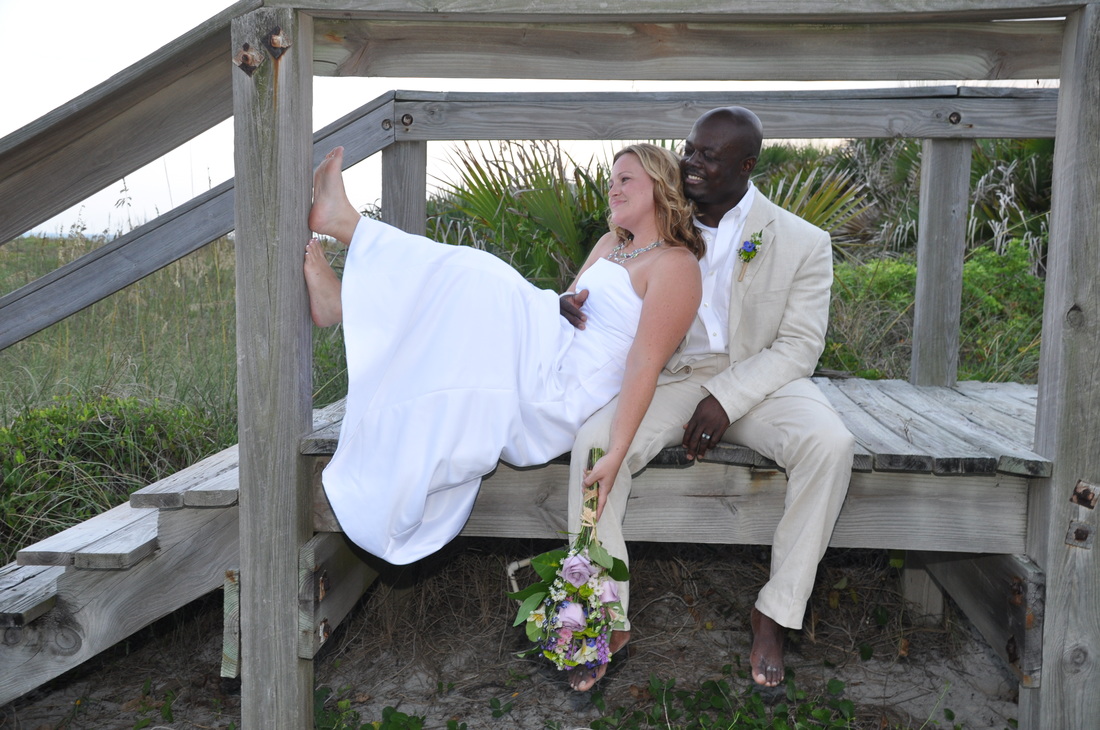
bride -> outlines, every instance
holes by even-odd
[[[320,327],[343,322],[349,381],[347,408],[335,455],[322,475],[324,489],[342,529],[358,546],[392,563],[406,564],[434,552],[458,534],[469,515],[481,480],[500,460],[519,466],[541,464],[570,450],[580,424],[620,393],[609,445],[584,482],[611,485],[652,397],[659,372],[678,346],[696,314],[701,294],[699,259],[705,247],[693,224],[692,208],[682,193],[678,160],[670,151],[644,143],[621,149],[614,157],[609,188],[609,231],[599,239],[566,294],[584,306],[585,322],[577,329],[560,315],[558,294],[536,288],[496,256],[468,247],[440,244],[359,215],[347,198],[341,174],[343,148],[332,150],[315,171],[310,229],[350,246],[342,280],[335,275],[315,238],[306,248],[304,268],[313,322]]]

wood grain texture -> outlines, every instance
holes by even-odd
[[[89,659],[152,622],[221,586],[223,571],[236,556],[238,519],[237,508],[222,510],[184,510],[161,513],[161,518],[175,522],[171,525],[161,524],[162,532],[176,536],[169,547],[163,547],[154,556],[125,571],[94,571],[69,569],[57,577],[57,606],[19,630],[8,630],[0,647],[0,706]]]
[[[1021,693],[1021,720],[1032,727],[1091,727],[1100,715],[1100,695],[1095,691],[1100,675],[1100,560],[1097,549],[1084,544],[1075,533],[1093,537],[1100,524],[1094,510],[1069,501],[1078,480],[1095,481],[1100,473],[1100,317],[1100,287],[1096,286],[1100,263],[1100,76],[1100,4],[1090,3],[1068,15],[1063,60],[1053,178],[1048,261],[1039,380],[1035,451],[1053,460],[1053,476],[1034,492],[1030,505],[1028,553],[1047,574],[1047,595],[1042,688]]]
[[[56,581],[65,569],[57,566],[22,566],[16,563],[11,563],[0,569],[0,629],[21,629],[56,606]]]
[[[433,98],[398,97],[396,115],[411,115],[414,123],[396,130],[398,140],[461,139],[682,139],[700,114],[718,106],[739,105],[749,107],[759,116],[769,139],[796,138],[881,138],[904,137],[926,138],[1053,137],[1056,101],[1055,94],[982,97],[962,96],[953,88],[931,89],[921,94],[894,94],[892,89],[866,95],[855,89],[841,97],[822,92],[735,92],[615,94],[502,94],[498,100],[475,94],[448,94]]]
[[[583,22],[604,17],[639,18],[683,21],[723,19],[799,22],[822,21],[841,22],[854,19],[895,20],[917,20],[951,18],[987,19],[1050,17],[1059,15],[1076,6],[1063,0],[923,0],[864,0],[857,5],[826,0],[785,0],[764,4],[751,0],[707,0],[700,2],[685,0],[612,0],[608,2],[592,3],[581,0],[554,0],[547,2],[532,0],[498,0],[488,3],[477,0],[433,0],[429,3],[412,0],[316,0],[310,4],[311,11],[320,16],[356,17],[415,16],[419,14],[452,17],[458,20],[469,17],[497,20],[513,20],[519,18],[536,18],[541,21],[559,19]],[[267,0],[270,6],[301,6],[294,0]]]
[[[922,558],[929,572],[948,593],[1002,661],[1014,671],[1023,687],[1037,687],[1041,685],[1045,587],[1045,577],[1037,565],[1024,555],[990,555],[978,556],[947,553],[921,553]]]
[[[305,659],[313,658],[379,574],[378,566],[381,562],[358,549],[342,533],[317,533],[302,547],[299,564],[300,600],[299,627],[299,656]]]
[[[910,379],[916,385],[950,386],[956,382],[958,363],[963,267],[970,196],[970,172],[973,143],[968,140],[939,140],[925,139],[922,147],[917,252],[917,274]]]
[[[97,550],[104,550],[100,557],[104,563],[103,567],[128,567],[150,553],[155,543],[158,516],[155,510],[135,509],[126,503],[118,506],[25,548],[17,552],[17,562],[22,565],[44,565],[67,566],[74,565],[78,554],[85,553],[82,567],[100,567],[95,556]],[[127,554],[133,562],[127,563]]]
[[[298,658],[298,610],[298,550],[312,536],[308,464],[298,454],[298,441],[311,426],[311,333],[302,267],[303,244],[309,237],[307,216],[311,201],[312,145],[311,18],[291,10],[261,9],[233,21],[233,48],[264,48],[264,39],[278,30],[291,44],[279,58],[270,56],[251,73],[233,71],[236,192],[237,326],[240,462],[240,571],[241,577],[242,727],[307,727],[312,721],[313,681],[312,663]]]
[[[0,141],[0,238],[3,243],[102,189],[228,118],[232,114],[229,53],[229,21],[235,14],[260,5],[260,0],[243,0],[96,87]]]
[[[493,76],[506,78],[755,80],[822,81],[925,79],[1028,79],[1057,77],[1061,36],[1060,20],[1025,23],[868,23],[864,21],[794,25],[715,18],[694,22],[655,22],[613,18],[600,22],[533,22],[527,18],[499,21],[423,15],[395,20],[317,19],[315,70],[316,75],[475,78],[491,67]]]

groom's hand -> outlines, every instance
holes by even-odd
[[[579,329],[584,329],[587,317],[581,310],[581,308],[588,297],[589,291],[585,289],[577,293],[564,294],[559,297],[559,307],[561,315],[575,327]]]
[[[684,427],[685,431],[682,445],[686,449],[688,459],[703,458],[707,451],[717,443],[731,424],[725,410],[713,395],[709,395],[700,402],[691,418]]]

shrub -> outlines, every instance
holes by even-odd
[[[220,447],[209,436],[214,430],[211,418],[181,405],[169,405],[156,401],[145,403],[133,398],[103,397],[87,400],[63,396],[47,407],[25,411],[8,427],[0,428],[0,556],[8,563],[18,549],[124,502],[131,492],[191,464]]]

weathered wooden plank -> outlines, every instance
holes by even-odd
[[[375,559],[356,548],[343,534],[330,532],[317,534],[302,547],[299,566],[300,600],[299,624],[299,656],[305,659],[312,659],[378,575],[379,571],[372,563]]]
[[[223,649],[220,676],[226,678],[236,678],[240,676],[241,670],[240,641],[240,595],[239,570],[235,569],[226,570],[225,580],[223,586]]]
[[[67,570],[57,578],[58,603],[49,613],[19,629],[8,629],[0,646],[0,706],[85,661],[143,627],[222,585],[223,572],[236,557],[238,522],[237,508],[222,510],[184,510],[159,513],[184,524],[169,525],[167,530],[180,538],[128,571],[103,571]]]
[[[262,670],[242,674],[242,727],[307,727],[313,716],[313,663],[299,658],[297,631],[272,631],[272,627],[298,625],[298,550],[312,536],[308,463],[298,453],[298,441],[311,425],[311,329],[306,292],[301,270],[303,243],[309,236],[307,217],[311,201],[312,145],[312,18],[293,9],[262,9],[232,21],[233,48],[264,48],[264,40],[277,28],[289,46],[279,58],[269,58],[250,74],[238,70],[233,73],[236,201],[238,395],[240,446],[240,499],[241,655]]]
[[[73,567],[80,569],[117,570],[126,570],[152,555],[158,546],[157,537],[158,518],[154,510],[143,510],[147,513],[142,520],[130,524],[124,529],[104,537],[76,550],[73,556]]]
[[[0,298],[0,350],[82,309],[227,234],[234,226],[235,190],[230,180],[121,237],[15,291]],[[383,95],[321,130],[315,135],[314,165],[335,145],[345,146],[345,165],[350,166],[379,151],[393,140],[393,129],[386,130],[381,122],[392,119],[392,92]]]
[[[74,565],[75,554],[101,541],[116,535],[125,536],[136,530],[141,534],[146,533],[149,524],[156,525],[156,513],[150,510],[134,509],[128,504],[123,504],[40,541],[17,552],[17,562],[21,565],[54,565],[65,566]]]
[[[1069,501],[1079,480],[1094,482],[1100,474],[1100,307],[1097,273],[1100,269],[1100,119],[1100,4],[1091,2],[1068,14],[1063,55],[1055,156],[1039,376],[1035,451],[1050,457],[1055,466],[1050,480],[1031,495],[1028,553],[1047,575],[1046,621],[1044,631],[1042,687],[1038,690],[1020,690],[1021,727],[1062,728],[1094,726],[1100,714],[1100,695],[1094,689],[1100,681],[1100,626],[1095,613],[1100,601],[1100,553],[1090,542],[1099,527],[1095,509]]]
[[[1025,23],[869,23],[865,22],[789,25],[717,19],[693,23],[616,20],[601,22],[532,22],[532,18],[518,18],[513,22],[470,20],[433,14],[396,20],[317,19],[314,73],[318,75],[466,78],[484,76],[488,67],[494,76],[507,78],[757,80],[818,81],[924,79],[1028,79],[1057,77],[1063,24],[1055,20]]]
[[[1024,544],[1026,517],[1021,510],[1027,494],[1026,480],[1014,477],[953,477],[949,479],[919,474],[855,473],[830,545],[838,547],[892,547],[902,549],[952,549],[999,552]],[[702,463],[684,470],[648,469],[635,479],[624,528],[628,540],[682,541],[686,535],[699,542],[746,544],[769,544],[782,512],[787,479],[778,472]],[[485,482],[463,534],[554,538],[565,528],[564,464],[517,471],[502,464]],[[995,517],[986,512],[987,506],[997,512]],[[968,547],[945,548],[946,543]]]
[[[348,17],[385,17],[391,15],[405,17],[428,14],[457,19],[476,18],[503,22],[518,19],[537,19],[541,22],[564,20],[583,22],[604,18],[642,19],[676,21],[738,20],[743,21],[827,22],[908,20],[1033,18],[1058,16],[1077,6],[1062,0],[993,0],[977,3],[972,0],[915,0],[911,2],[897,2],[893,0],[866,0],[856,5],[828,0],[791,0],[763,5],[755,0],[706,0],[699,2],[684,0],[647,0],[643,2],[620,0],[592,3],[581,0],[556,0],[537,2],[529,0],[498,0],[490,4],[476,0],[436,0],[429,8],[415,0],[316,0],[310,4],[311,11],[319,16]],[[295,7],[300,5],[294,0],[268,0],[267,5]]]
[[[994,430],[985,425],[980,418],[962,408],[949,408],[951,389],[936,386],[916,387],[902,381],[880,381],[875,384],[876,389],[911,411],[922,413],[928,420],[944,431],[955,435],[959,440],[970,444],[983,453],[989,453],[995,457],[997,471],[1035,477],[1046,477],[1050,475],[1052,466],[1049,460],[1008,439],[1003,431]]]
[[[24,627],[56,606],[56,584],[58,576],[64,572],[64,568],[57,566],[21,566],[14,562],[0,568],[0,629],[16,629]]]
[[[1037,565],[1025,555],[989,555],[977,556],[952,553],[922,553],[921,557],[928,570],[980,632],[987,643],[1015,673],[1023,687],[1039,687],[1041,681],[1045,590],[1046,578]]]
[[[999,97],[965,97],[933,88],[919,99],[888,95],[887,89],[877,96],[864,96],[855,91],[842,97],[804,92],[789,93],[719,92],[646,94],[547,94],[540,99],[528,94],[506,95],[498,100],[479,98],[485,95],[448,94],[436,99],[398,98],[396,114],[411,117],[413,123],[396,129],[397,139],[420,140],[453,139],[682,139],[696,119],[707,110],[721,106],[738,105],[750,107],[761,119],[769,139],[794,138],[906,137],[919,138],[1022,138],[1052,137],[1055,123],[1056,93]]]
[[[956,382],[967,216],[968,218],[972,143],[968,140],[939,140],[925,139],[922,146],[917,254],[917,273],[910,381],[918,385],[947,386]]]
[[[836,382],[836,387],[841,390],[884,427],[893,431],[898,437],[907,441],[933,457],[933,473],[940,475],[975,474],[988,474],[996,471],[997,459],[995,455],[961,439],[955,434],[940,428],[920,410],[912,409],[887,396],[878,388],[867,381],[855,378]]]
[[[951,388],[933,388],[925,390],[925,396],[932,401],[936,410],[943,409],[950,413],[961,415],[974,424],[979,425],[1016,449],[1031,451],[1034,440],[1034,410],[1029,411],[1025,408],[1018,409],[1015,415],[1008,414],[992,405],[987,398],[978,393],[972,392],[968,395],[962,392],[958,385]]]
[[[243,0],[89,91],[0,141],[0,186],[0,243],[5,242],[154,160],[231,116],[229,20],[234,15],[261,4],[260,0]]]
[[[427,146],[425,142],[415,142],[401,141],[387,147],[382,153],[382,220],[411,234],[424,235],[426,228]]]
[[[185,506],[185,496],[189,491],[199,488],[208,481],[215,481],[227,474],[233,475],[234,491],[239,458],[239,445],[234,445],[205,458],[131,494],[130,505],[136,508],[178,509]],[[230,506],[225,504],[212,506]],[[235,503],[236,496],[232,498]]]
[[[865,547],[973,552],[1022,552],[1026,534],[1027,479],[1010,475],[938,477],[930,474],[854,473],[846,500],[830,544],[835,547]],[[624,528],[627,539],[677,543],[689,536],[694,543],[769,544],[782,512],[787,478],[780,472],[702,462],[686,469],[647,469],[635,478]],[[559,539],[566,529],[565,489],[568,466],[560,462],[521,470],[502,464],[484,481],[463,535]],[[330,511],[319,516],[326,529],[339,529]],[[328,506],[318,478],[313,485],[319,503]]]
[[[1025,428],[1029,427],[1033,435],[1036,416],[1036,386],[1023,386],[1030,389],[1031,395],[1030,401],[1013,395],[1009,392],[1012,384],[1006,383],[989,383],[974,381],[964,381],[956,384],[954,389],[966,396],[975,398],[983,402],[987,407],[1000,412],[1006,416],[1018,420]]]
[[[860,404],[853,401],[850,396],[839,388],[839,381],[822,378],[813,379],[839,414],[858,444],[874,455],[873,461],[875,470],[886,471],[931,472],[934,465],[933,456],[885,427],[876,419],[864,411]]]

